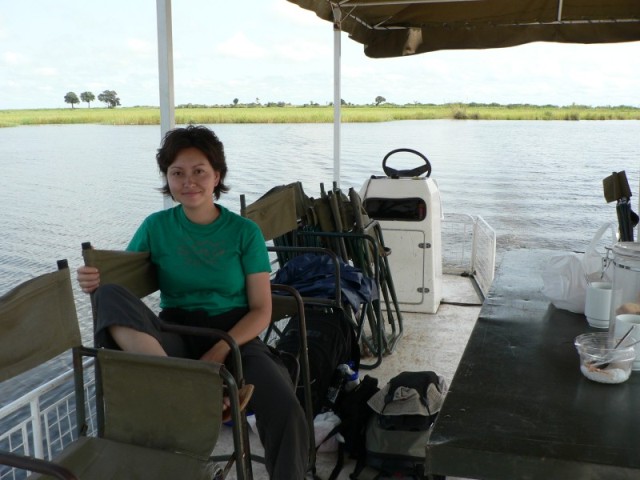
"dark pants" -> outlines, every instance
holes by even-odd
[[[304,412],[297,398],[287,370],[279,357],[257,338],[240,347],[245,379],[247,383],[254,385],[254,392],[248,407],[255,413],[258,432],[265,450],[266,467],[271,479],[295,480],[303,479],[308,464],[309,443],[307,425]],[[199,359],[216,341],[205,337],[190,337],[162,331],[160,319],[139,299],[129,291],[117,285],[103,285],[96,291],[95,298],[97,313],[96,346],[108,348],[118,348],[108,331],[109,326],[125,326],[146,333],[156,338],[170,356]],[[209,317],[203,312],[187,312],[173,309],[160,313],[162,321],[194,326],[205,326],[227,331],[246,313],[246,309],[236,310],[219,316]]]

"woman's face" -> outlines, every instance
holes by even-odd
[[[197,209],[203,206],[211,206],[214,188],[219,184],[220,174],[214,170],[207,158],[199,149],[191,147],[180,151],[167,171],[167,180],[170,192],[174,199],[188,209]]]

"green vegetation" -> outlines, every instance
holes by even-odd
[[[108,108],[115,108],[116,106],[120,106],[120,100],[117,96],[116,92],[112,90],[106,90],[97,96],[99,101],[105,103]]]
[[[81,93],[80,98],[83,102],[87,103],[88,108],[90,108],[90,102],[94,101],[95,100],[95,96],[92,92],[88,91],[86,91]]]
[[[64,100],[66,104],[67,103],[71,104],[72,109],[74,108],[74,104],[76,104],[80,103],[80,101],[77,96],[74,92],[69,92],[64,96]]]
[[[593,107],[580,105],[562,106],[547,105],[543,106],[522,104],[512,105],[469,103],[444,104],[440,105],[425,104],[396,105],[384,103],[378,106],[368,105],[363,106],[347,105],[342,106],[342,121],[347,123],[360,122],[378,122],[402,120],[443,119],[476,120],[640,120],[640,108],[628,106]],[[334,120],[332,106],[296,106],[276,104],[242,106],[234,103],[233,105],[212,107],[187,105],[177,107],[175,115],[177,124],[195,123],[200,124],[245,123],[330,123]],[[108,108],[17,110],[0,110],[0,127],[48,124],[75,124],[84,123],[118,125],[159,125],[159,107],[132,107],[118,109]]]

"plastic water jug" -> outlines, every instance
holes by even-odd
[[[618,242],[613,247],[613,268],[611,304],[609,328],[612,335],[618,339],[627,333],[633,325],[638,324],[630,334],[640,341],[640,242]]]

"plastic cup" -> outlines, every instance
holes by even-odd
[[[624,341],[622,345],[630,345],[630,344],[640,340],[640,314],[622,314],[616,316],[616,324],[615,331],[617,337],[620,337],[629,331],[633,326],[633,329]],[[636,356],[631,369],[635,371],[640,370],[640,343],[633,346]]]
[[[612,293],[612,284],[609,282],[594,282],[588,285],[586,293],[585,311],[585,315],[590,326],[601,329],[609,329],[610,312]]]

